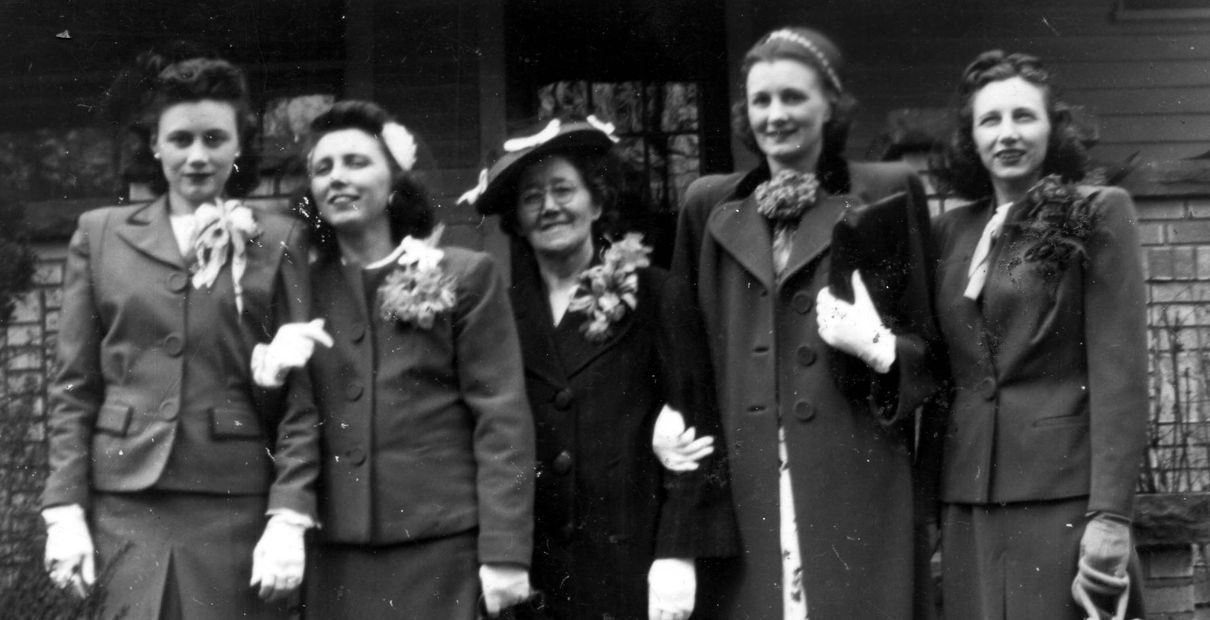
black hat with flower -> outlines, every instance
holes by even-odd
[[[471,202],[481,215],[502,215],[507,219],[515,210],[518,183],[523,172],[530,166],[548,155],[577,153],[600,157],[608,153],[617,140],[613,135],[614,126],[589,116],[585,119],[554,119],[522,135],[505,141],[503,145],[503,154],[488,168],[481,173],[478,186],[463,195],[459,202]]]

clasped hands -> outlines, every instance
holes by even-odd
[[[878,373],[888,372],[896,357],[895,349],[896,337],[884,323],[873,302],[858,270],[854,270],[851,277],[854,300],[851,304],[835,297],[829,287],[822,288],[817,295],[817,320],[819,334],[826,344],[860,359]]]
[[[324,319],[315,319],[307,323],[299,322],[282,324],[269,344],[257,344],[254,349],[251,363],[254,382],[259,386],[272,388],[282,386],[290,370],[304,367],[313,353],[316,344],[331,348],[334,343],[333,339],[324,329]]]

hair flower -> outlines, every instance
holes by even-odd
[[[241,281],[247,266],[246,250],[248,242],[259,236],[260,232],[253,210],[235,199],[200,205],[194,212],[195,234],[193,243],[195,259],[191,267],[193,288],[211,287],[230,257],[234,293],[237,311],[243,313],[242,286]]]
[[[651,247],[643,245],[641,233],[627,233],[623,238],[612,243],[610,247],[603,251],[601,263],[586,270],[580,275],[580,282],[568,307],[568,311],[583,313],[590,319],[581,326],[581,331],[587,339],[593,342],[601,342],[610,335],[612,327],[637,307],[638,279],[637,270],[649,266]]]
[[[452,309],[456,302],[455,278],[444,273],[440,265],[445,253],[425,241],[408,236],[403,239],[397,251],[396,268],[388,275],[378,291],[381,315],[384,319],[410,323],[422,329],[431,329],[436,317]]]
[[[1035,263],[1036,272],[1046,280],[1052,281],[1062,274],[1073,257],[1086,257],[1085,243],[1092,233],[1095,215],[1092,204],[1096,193],[1083,197],[1074,185],[1064,184],[1058,175],[1050,175],[1040,180],[1028,191],[1024,200],[1025,209],[1022,220],[1017,224],[1022,230],[1025,238],[1033,243],[1023,255],[1023,261]]]

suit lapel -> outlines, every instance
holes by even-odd
[[[740,265],[763,284],[766,289],[772,289],[774,278],[772,256],[772,244],[770,228],[766,220],[757,210],[754,197],[750,195],[742,200],[725,201],[712,211],[707,225],[710,233],[724,250],[728,252]]]
[[[555,342],[551,314],[545,292],[538,275],[535,260],[521,241],[512,241],[512,282],[510,294],[522,349],[524,366],[527,373],[538,377],[552,385],[562,386],[567,383],[562,360]]]
[[[132,212],[117,228],[116,235],[144,255],[171,266],[185,268],[186,264],[176,243],[176,238],[169,221],[167,199],[162,196],[156,200]]]
[[[813,207],[806,212],[794,233],[794,239],[789,259],[782,274],[781,283],[785,283],[827,249],[831,244],[833,228],[849,206],[850,197],[843,195],[826,195]]]
[[[567,312],[555,332],[567,376],[572,378],[595,360],[621,341],[634,324],[634,314],[638,311],[636,307],[628,311],[621,321],[611,326],[609,335],[602,342],[593,342],[586,337],[581,330],[582,325],[590,319],[581,312]],[[638,297],[640,304],[646,299],[644,292],[640,290]]]

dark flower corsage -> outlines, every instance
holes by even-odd
[[[1092,204],[1096,193],[1083,197],[1074,185],[1063,183],[1057,175],[1050,175],[1037,182],[1027,193],[1025,200],[1026,210],[1018,224],[1030,246],[1023,255],[1024,262],[1035,263],[1036,272],[1047,281],[1053,281],[1062,274],[1072,259],[1086,257],[1086,242],[1093,232],[1095,216]]]
[[[781,170],[769,180],[759,185],[754,192],[758,212],[771,221],[777,223],[796,224],[807,209],[815,204],[820,183],[814,174],[805,174],[790,170]]]
[[[444,253],[423,241],[409,236],[404,238],[398,251],[397,268],[388,275],[378,291],[381,315],[385,320],[395,320],[413,324],[422,329],[429,329],[433,326],[436,316],[453,308],[456,302],[455,279],[443,272],[440,266]]]
[[[601,342],[609,336],[612,326],[622,320],[629,311],[637,307],[638,279],[637,270],[651,265],[649,256],[652,250],[649,246],[643,245],[641,233],[628,233],[603,252],[601,263],[584,271],[580,276],[580,283],[568,307],[568,311],[584,313],[591,318],[581,326],[581,331],[587,339],[593,342]]]

